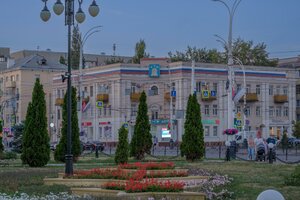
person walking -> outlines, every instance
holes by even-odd
[[[248,158],[249,160],[253,160],[254,158],[254,153],[255,145],[254,140],[252,135],[251,134],[248,140]]]

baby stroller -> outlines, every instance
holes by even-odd
[[[265,161],[266,154],[265,145],[263,143],[259,143],[256,147],[256,161],[263,161],[261,160]]]

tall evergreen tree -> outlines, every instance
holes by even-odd
[[[118,164],[122,163],[123,164],[128,162],[129,152],[128,134],[128,130],[123,126],[119,129],[119,140],[116,151],[115,158],[115,163]]]
[[[80,51],[80,45],[81,37],[78,24],[74,26],[72,36],[71,54],[71,65],[72,69],[79,69]]]
[[[44,91],[39,79],[36,79],[32,94],[32,101],[29,103],[25,123],[25,127],[23,135],[22,152],[21,158],[23,163],[27,164],[31,167],[38,167],[45,166],[50,159],[50,149],[49,138],[47,128],[46,106],[45,95]]]
[[[184,127],[184,133],[182,137],[182,142],[180,147],[182,156],[186,156],[186,160],[193,161],[202,158],[204,155],[204,149],[205,151],[204,143],[203,128],[201,120],[201,115],[200,106],[197,100],[197,98],[195,94],[189,96],[187,107],[186,116]]]
[[[72,86],[72,93],[71,100],[72,98],[71,107],[71,123],[72,142],[72,146],[71,151],[73,155],[73,160],[76,161],[81,153],[80,148],[79,129],[78,122],[77,109],[77,105],[76,88]],[[65,162],[65,156],[67,152],[67,104],[68,106],[67,98],[68,90],[64,97],[64,100],[62,112],[62,128],[61,133],[62,131],[62,136],[56,148],[54,155],[54,159],[58,161]]]
[[[148,114],[148,110],[147,106],[146,99],[147,98],[145,92],[143,91],[140,97],[139,102],[138,111],[136,120],[136,124],[134,127],[134,131],[131,142],[130,147],[130,155],[135,157],[136,159],[141,160],[144,158],[144,154],[146,153],[150,153],[150,152],[152,145],[152,137],[150,131],[150,127]]]
[[[3,152],[4,148],[2,141],[2,137],[3,135],[2,130],[3,132],[2,120],[0,120],[0,154]]]

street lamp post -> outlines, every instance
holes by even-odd
[[[233,103],[232,98],[233,80],[234,76],[232,68],[233,64],[232,45],[232,28],[233,18],[236,10],[241,1],[242,0],[234,0],[234,2],[232,6],[231,7],[223,0],[211,0],[213,1],[222,3],[227,8],[229,15],[229,30],[228,41],[226,44],[226,45],[228,52],[228,63],[227,61],[228,67],[228,87],[227,91],[228,103],[228,122],[227,126],[228,129],[233,127]]]
[[[102,26],[97,26],[93,27],[86,32],[82,38],[80,32],[79,38],[77,37],[74,38],[78,41],[80,49],[79,68],[79,92],[78,90],[79,98],[79,124],[80,134],[82,131],[82,100],[84,96],[83,93],[81,86],[82,84],[82,75],[83,77],[82,69],[85,67],[83,63],[83,48],[85,44],[85,43],[89,37],[95,33],[99,32],[100,30],[98,29]]]
[[[63,80],[67,78],[68,79],[67,86],[67,143],[67,152],[65,156],[65,175],[69,176],[73,175],[73,158],[71,146],[72,145],[71,118],[71,104],[72,106],[71,99],[71,43],[71,26],[74,25],[74,0],[65,0],[65,24],[68,28],[68,71],[62,76]],[[42,0],[45,5],[43,9],[40,14],[41,19],[46,22],[50,19],[51,14],[47,7],[47,0]],[[78,0],[79,6],[78,10],[75,15],[75,18],[78,23],[82,23],[85,19],[85,15],[81,8],[81,3],[82,5],[83,0]],[[62,14],[64,10],[64,6],[61,1],[62,0],[57,0],[53,7],[54,13],[58,15]],[[93,0],[89,8],[89,12],[92,17],[97,16],[99,12],[99,8],[95,1]]]

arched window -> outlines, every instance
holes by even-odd
[[[152,86],[151,89],[153,95],[158,95],[158,87],[156,86]]]

